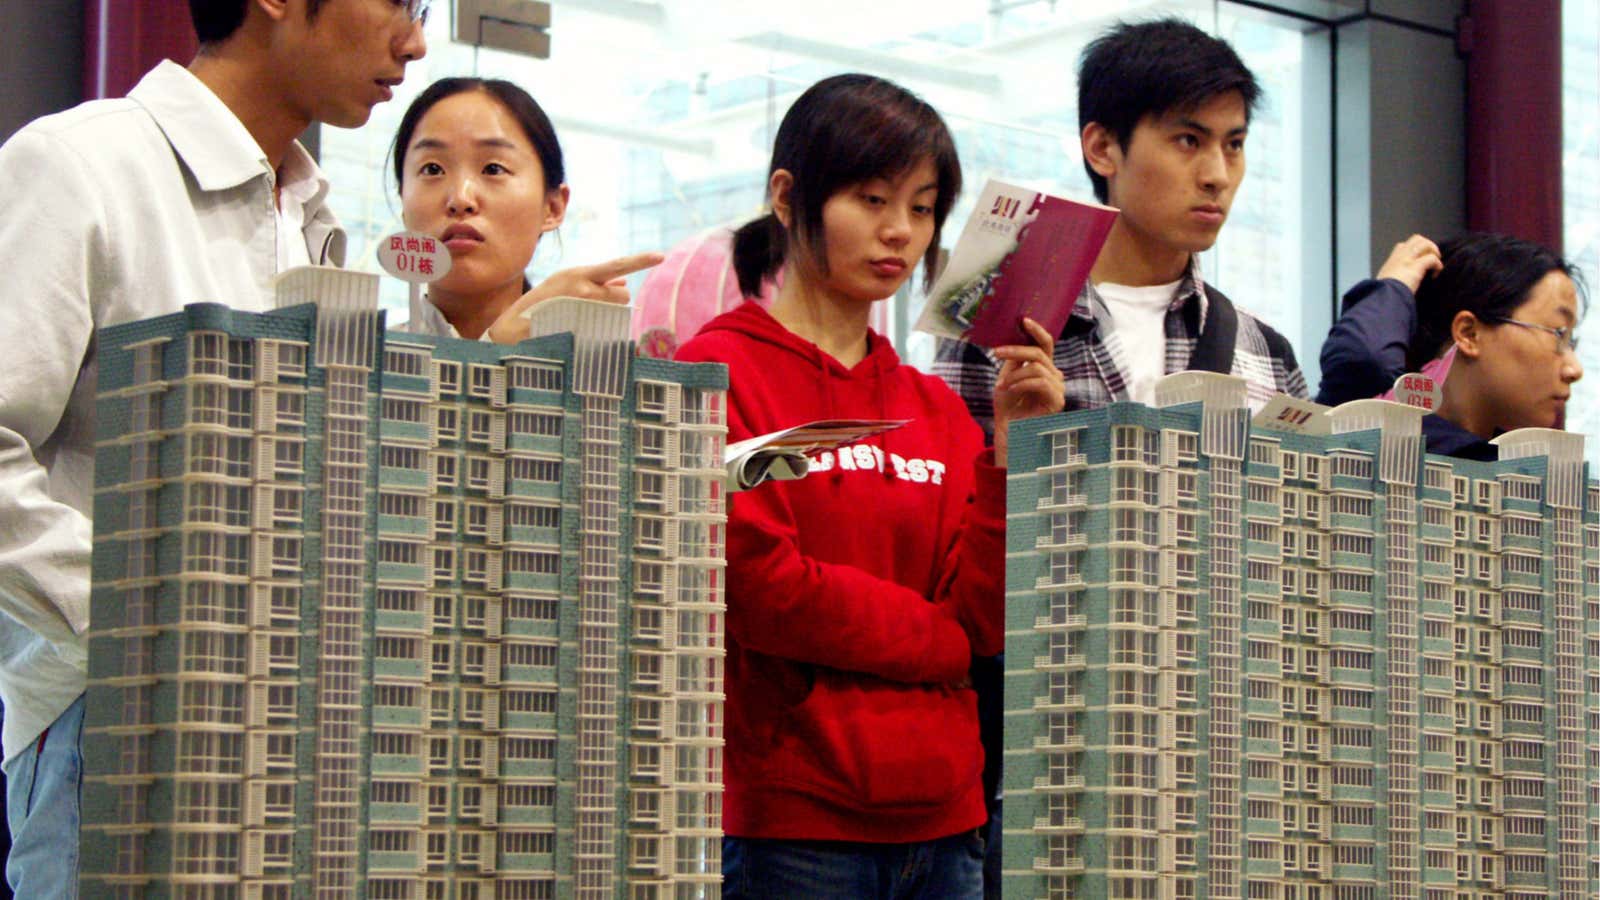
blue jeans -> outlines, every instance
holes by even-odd
[[[758,898],[774,900],[828,900],[842,898],[870,900],[947,900],[980,900],[983,896],[984,842],[976,829],[936,840],[905,844],[879,844],[848,842],[771,840],[724,837],[723,842],[723,900]]]
[[[985,830],[985,857],[983,861],[984,896],[986,900],[1002,900],[1003,894],[1001,841],[1002,837],[1002,824],[1001,802],[996,800]]]
[[[55,898],[73,900],[78,897],[79,835],[82,776],[81,741],[85,698],[81,696],[29,747],[5,765],[7,820],[13,844],[5,866],[6,880],[18,898]]]

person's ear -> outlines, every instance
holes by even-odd
[[[1095,173],[1109,180],[1116,175],[1123,162],[1123,154],[1121,146],[1114,133],[1098,122],[1090,122],[1084,126],[1080,137],[1083,156],[1085,161]]]
[[[773,171],[769,179],[768,195],[773,214],[786,229],[792,229],[793,213],[790,201],[794,179],[792,173],[784,169],[778,169]]]
[[[1483,323],[1470,311],[1462,310],[1455,315],[1451,323],[1451,334],[1453,342],[1457,349],[1458,355],[1476,359],[1480,356],[1483,350],[1482,342],[1484,334]]]
[[[258,9],[274,21],[282,21],[289,15],[289,7],[294,4],[289,0],[251,0],[250,5]]]
[[[561,184],[558,189],[547,192],[545,200],[545,218],[540,232],[548,232],[556,229],[563,223],[570,196],[570,190],[567,184]]]

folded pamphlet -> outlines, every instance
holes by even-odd
[[[931,290],[916,329],[940,336],[964,340],[986,347],[1034,343],[1023,329],[1022,318],[1032,318],[1053,335],[1060,335],[1118,214],[1116,209],[1099,204],[1066,199],[991,179],[985,186],[972,215],[964,227],[949,260]]]
[[[832,449],[901,427],[911,420],[821,420],[773,432],[730,444],[725,448],[726,484],[729,490],[747,490],[769,480],[795,480],[806,476],[810,465],[809,454],[818,450]]]

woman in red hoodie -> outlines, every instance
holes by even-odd
[[[1063,379],[1051,362],[1051,335],[1034,323],[1026,323],[1037,344],[995,350],[1004,365],[995,390],[996,432],[992,455],[961,400],[939,380],[902,364],[888,341],[868,328],[870,306],[896,292],[921,260],[932,273],[941,227],[960,186],[960,168],[951,134],[931,106],[889,82],[860,74],[822,80],[797,99],[779,126],[769,178],[770,214],[744,226],[735,237],[735,265],[743,294],[751,296],[782,267],[785,276],[769,310],[750,302],[713,320],[677,354],[680,360],[724,362],[730,368],[729,442],[822,418],[910,419],[898,431],[815,456],[808,478],[765,485],[733,497],[728,522],[728,635],[723,897],[982,897],[982,759],[974,694],[966,680],[971,656],[998,653],[1003,641],[1006,422],[1063,408]]]

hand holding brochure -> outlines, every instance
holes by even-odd
[[[794,480],[804,477],[809,470],[809,454],[817,450],[837,448],[900,427],[911,420],[821,420],[765,434],[729,445],[725,448],[726,484],[729,490],[747,490],[768,480]]]
[[[1022,317],[1032,318],[1052,334],[1060,334],[1117,216],[1117,210],[1099,204],[1068,200],[991,179],[985,186],[973,214],[964,227],[947,265],[933,286],[916,329],[941,336],[962,339],[988,348],[1033,341],[1022,328]]]

